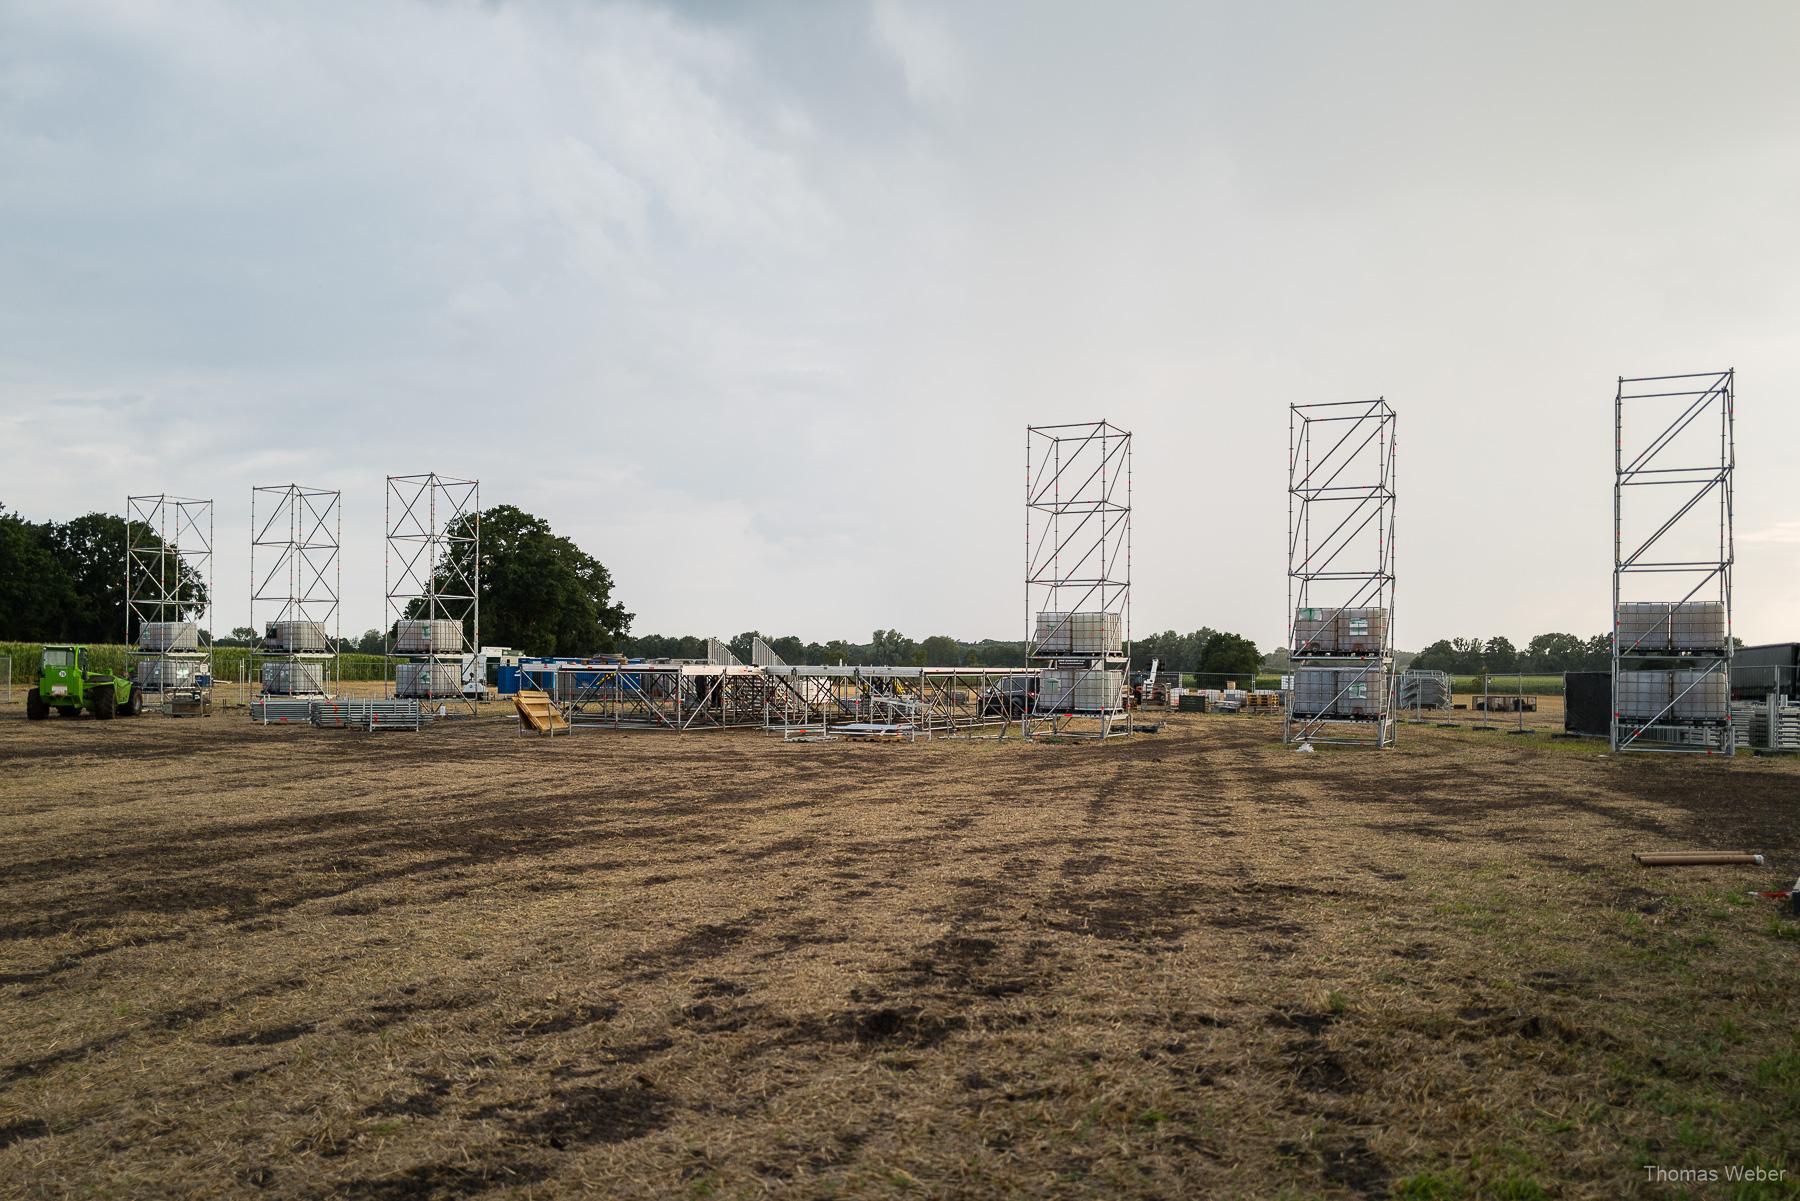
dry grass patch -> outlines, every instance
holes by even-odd
[[[1643,1163],[1793,1163],[1800,1120],[1800,926],[1743,893],[1800,871],[1800,764],[1612,758],[1547,740],[1409,727],[1396,753],[1284,753],[1266,720],[1177,715],[1163,734],[1105,747],[987,743],[785,745],[753,734],[582,736],[545,743],[496,724],[389,735],[254,727],[241,718],[32,725],[0,716],[0,1153],[0,1189],[23,1195],[262,1195],[291,1198],[624,1197],[1672,1196],[1644,1181]],[[1753,847],[1773,856],[1772,871],[1637,869],[1631,849],[1686,844]]]

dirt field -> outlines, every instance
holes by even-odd
[[[523,738],[504,722],[382,735],[253,726],[242,717],[27,723],[14,704],[0,720],[0,1194],[25,1196],[516,1197],[1794,1197],[1800,1158],[1800,923],[1747,894],[1800,873],[1800,763],[1607,756],[1588,744],[1409,725],[1396,752],[1283,752],[1270,719],[1182,715],[1159,734],[1104,747],[1007,743],[785,744],[751,733]],[[1642,870],[1630,851],[1689,846],[1761,849],[1771,867]],[[1648,1182],[1644,1164],[1674,1169],[1787,1168],[1786,1182],[1695,1186]]]

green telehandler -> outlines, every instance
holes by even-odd
[[[134,716],[138,711],[139,698],[130,680],[104,671],[89,671],[87,648],[73,645],[50,645],[44,647],[37,684],[26,696],[27,718],[42,721],[53,709],[68,717],[76,716],[83,707],[96,719],[110,719],[117,715]]]

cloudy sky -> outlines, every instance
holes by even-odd
[[[764,4],[0,2],[0,503],[39,520],[122,505],[128,491],[215,497],[219,629],[247,620],[249,490],[286,481],[344,490],[345,629],[381,621],[383,476],[429,470],[481,478],[483,503],[513,503],[545,517],[610,566],[639,631],[865,637],[876,625],[969,638],[1023,636],[1024,425],[1105,417],[1135,431],[1134,628],[1230,627],[1269,645],[1284,637],[1287,405],[1385,395],[1400,413],[1399,641],[1608,627],[1615,377],[1738,368],[1738,632],[1754,641],[1799,636],[1800,522],[1792,488],[1800,422],[1800,7],[1787,3]]]

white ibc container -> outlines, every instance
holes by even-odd
[[[1121,708],[1123,696],[1123,672],[1111,670],[1091,670],[1077,673],[1073,691],[1073,708],[1080,712],[1096,712],[1115,711]]]
[[[1707,673],[1688,670],[1678,670],[1671,673],[1671,691],[1675,698],[1674,717],[1686,721],[1723,721],[1727,718],[1729,688],[1727,678],[1720,672]]]
[[[1665,714],[1671,702],[1671,672],[1663,670],[1618,672],[1615,700],[1620,717],[1645,720],[1673,716],[1673,710]]]
[[[296,654],[325,653],[329,652],[329,642],[326,629],[322,623],[301,620],[267,622],[264,644],[265,648],[271,651]]]
[[[1669,602],[1621,602],[1617,611],[1618,648],[1621,654],[1643,654],[1666,650],[1674,646],[1673,607]]]
[[[174,690],[186,690],[197,686],[197,678],[207,674],[208,668],[204,662],[186,659],[170,660],[141,660],[136,664],[133,674],[134,686],[145,692],[155,693]]]
[[[1386,639],[1387,615],[1384,607],[1366,607],[1338,609],[1330,607],[1303,607],[1295,611],[1295,645],[1302,653],[1325,654],[1377,654],[1383,649]]]
[[[397,623],[395,650],[402,654],[459,654],[463,648],[461,623],[454,619],[407,619]]]
[[[1296,672],[1293,706],[1296,714],[1307,716],[1335,715],[1341,711],[1342,701],[1338,694],[1342,684],[1339,670],[1332,668],[1306,668]]]
[[[198,649],[198,627],[196,622],[188,621],[171,622],[144,622],[140,629],[139,649],[149,651],[193,651]]]
[[[1121,707],[1123,695],[1123,673],[1119,671],[1059,668],[1046,670],[1041,677],[1037,705],[1038,711],[1059,713],[1116,711]]]
[[[1046,713],[1065,712],[1072,708],[1075,670],[1060,669],[1046,669],[1041,673],[1035,704],[1037,711]]]
[[[324,665],[316,663],[296,663],[277,662],[263,664],[260,670],[261,688],[264,693],[275,695],[315,695],[324,693]]]
[[[1102,612],[1041,612],[1037,615],[1034,639],[1038,654],[1116,654],[1122,650],[1122,616],[1118,613]]]
[[[1348,717],[1377,714],[1381,709],[1383,673],[1354,667],[1302,668],[1296,672],[1293,694],[1293,712],[1302,716],[1333,716]]]
[[[1385,644],[1387,619],[1385,609],[1380,607],[1345,608],[1340,612],[1335,623],[1337,646],[1339,653],[1362,654],[1378,654]]]
[[[1673,606],[1673,645],[1680,650],[1722,650],[1727,642],[1725,608],[1721,602],[1686,602]]]
[[[1331,653],[1335,650],[1337,639],[1336,635],[1335,610],[1330,608],[1301,607],[1296,610],[1294,622],[1294,647],[1302,652]]]
[[[401,663],[396,666],[395,696],[406,698],[453,697],[461,694],[460,668],[456,663],[422,663]]]

